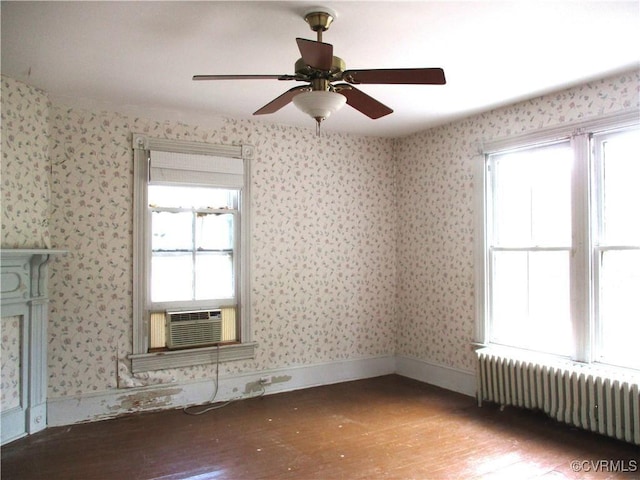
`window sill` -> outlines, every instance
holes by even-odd
[[[133,354],[128,357],[131,361],[132,365],[132,372],[137,373],[156,370],[186,367],[205,364],[251,359],[255,358],[255,349],[257,345],[255,342],[237,344],[220,346],[218,352],[218,347],[210,347],[182,350],[167,351],[142,354]]]
[[[571,358],[551,354],[494,344],[487,344],[485,345],[475,344],[477,354],[478,353],[492,354],[501,357],[510,359],[516,362],[528,363],[538,365],[543,367],[564,370],[570,372],[583,373],[595,375],[610,379],[612,381],[627,381],[640,384],[640,371],[632,368],[605,364],[597,362],[588,363],[570,359]]]

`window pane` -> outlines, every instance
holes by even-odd
[[[569,246],[571,242],[571,183],[572,153],[568,141],[562,144],[546,146],[500,155],[492,156],[492,163],[494,183],[493,188],[493,211],[494,245],[509,246]]]
[[[570,355],[572,351],[572,329],[570,315],[569,252],[500,252],[493,252],[492,272],[493,276],[491,306],[492,310],[491,341],[506,345],[562,355]]]
[[[220,214],[198,213],[196,224],[196,248],[199,250],[229,250],[233,248],[234,242],[234,214]]]
[[[160,185],[150,185],[148,188],[148,199],[149,205],[176,208],[237,208],[238,191],[215,188],[197,187],[184,187]]]
[[[161,186],[149,186],[149,203],[155,208],[172,208],[191,209],[184,212],[151,212],[152,236],[151,302],[185,301],[230,298],[235,298],[234,262],[233,257],[235,242],[235,229],[236,209],[238,205],[238,191],[213,188]],[[218,213],[198,212],[197,209],[228,209],[231,213]]]
[[[640,245],[640,170],[640,130],[609,136],[602,144],[603,170],[603,225],[604,243],[610,245]]]
[[[233,263],[233,258],[231,253],[224,254],[199,252],[196,256],[196,300],[234,298]]]
[[[640,351],[638,344],[640,337],[640,251],[633,250],[603,251],[602,256],[600,283],[600,308],[601,332],[601,361],[614,364],[640,369]]]
[[[193,214],[189,212],[172,213],[166,212],[152,212],[152,251],[158,251],[193,250],[193,241],[192,228]]]
[[[193,300],[193,261],[191,253],[155,253],[152,255],[151,268],[151,302],[157,302]]]

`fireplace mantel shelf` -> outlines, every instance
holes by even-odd
[[[37,255],[60,254],[64,254],[68,252],[67,250],[59,249],[50,249],[42,248],[26,249],[18,248],[20,249],[6,248],[0,249],[0,253],[3,257],[6,256],[14,256]]]

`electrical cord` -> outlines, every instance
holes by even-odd
[[[257,395],[241,396],[233,398],[225,402],[218,404],[214,404],[218,392],[219,384],[219,358],[220,346],[218,343],[216,353],[216,368],[214,385],[215,385],[213,394],[210,400],[204,404],[185,407],[183,408],[183,412],[189,415],[196,416],[204,414],[227,406],[238,401],[254,398],[259,398],[265,394],[265,390],[264,385],[260,384],[261,390]],[[200,408],[201,410],[194,411],[195,408]]]

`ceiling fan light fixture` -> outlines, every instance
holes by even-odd
[[[297,94],[292,100],[296,107],[313,118],[318,122],[324,120],[344,106],[346,102],[346,97],[339,93],[328,91],[310,91]]]

